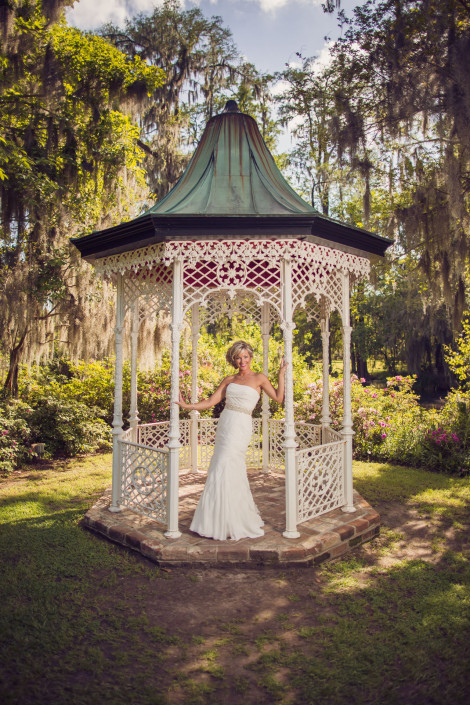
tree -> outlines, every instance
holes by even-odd
[[[338,131],[338,148],[354,153],[360,150],[369,158],[371,145],[392,149],[388,173],[391,193],[398,194],[388,229],[399,242],[404,252],[419,252],[421,268],[429,282],[435,305],[439,308],[444,299],[454,326],[458,326],[465,304],[465,273],[468,260],[470,219],[469,207],[470,135],[468,128],[470,117],[470,90],[468,82],[470,63],[470,4],[460,0],[389,0],[382,2],[368,2],[355,10],[353,19],[341,18],[346,30],[335,46],[332,70],[342,76],[342,85],[349,88],[338,96],[338,104],[341,108],[339,120],[346,128]]]
[[[326,68],[322,70],[315,58],[305,58],[298,53],[299,65],[295,63],[286,66],[284,71],[275,75],[286,87],[277,97],[281,119],[285,124],[295,119],[293,134],[296,139],[296,146],[290,153],[290,164],[294,168],[296,179],[302,191],[315,207],[319,208],[324,215],[330,214],[332,188],[338,192],[340,173],[338,169],[340,160],[332,134],[331,122],[335,114],[335,94],[332,88],[334,78]]]
[[[90,268],[80,263],[67,238],[101,224],[105,225],[125,216],[132,198],[146,192],[137,144],[138,129],[119,107],[126,100],[130,108],[163,82],[162,72],[148,66],[137,57],[131,61],[102,38],[88,36],[66,26],[60,18],[60,10],[67,2],[43,3],[38,0],[30,0],[2,8],[6,21],[1,47],[0,84],[0,188],[1,217],[0,232],[0,338],[10,360],[5,389],[8,393],[17,393],[18,362],[26,355],[31,360],[46,348],[53,349],[57,333],[65,345],[75,344],[75,354],[93,344],[100,350],[99,339],[109,339],[109,312],[102,318],[106,333],[84,324],[90,306],[103,296],[103,289],[94,285]]]
[[[126,22],[124,30],[107,23],[100,32],[131,58],[138,57],[147,63],[163,70],[166,76],[166,83],[157,87],[152,96],[152,100],[139,114],[142,133],[140,144],[146,153],[145,166],[151,190],[158,200],[164,196],[180,177],[190,157],[190,148],[196,144],[208,119],[222,108],[227,97],[240,99],[244,90],[253,92],[252,97],[261,98],[259,111],[266,116],[267,97],[266,78],[260,75],[252,65],[242,61],[229,29],[223,26],[221,17],[206,18],[198,8],[182,10],[177,0],[165,0],[162,6],[156,7],[150,16],[141,14]]]

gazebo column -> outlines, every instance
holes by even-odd
[[[132,430],[131,437],[133,442],[138,442],[138,427],[139,419],[138,415],[137,384],[137,356],[138,342],[139,320],[139,299],[137,298],[133,304],[131,311],[131,365],[130,388],[130,404],[129,423]]]
[[[122,436],[122,422],[123,372],[123,331],[125,311],[124,298],[123,275],[119,273],[115,276],[117,280],[116,305],[115,346],[115,379],[113,427],[112,431],[113,445],[112,474],[112,493],[111,504],[109,508],[110,512],[117,512],[122,509],[119,505],[121,496],[121,478],[122,474],[121,461],[121,448],[120,443]]]
[[[352,441],[354,434],[353,430],[351,404],[351,382],[350,359],[351,333],[352,329],[350,323],[350,305],[349,272],[342,272],[342,324],[343,346],[343,422],[342,435],[345,442],[344,475],[345,504],[342,508],[343,512],[353,513],[356,511],[353,501],[353,485],[352,464],[353,454]]]
[[[200,327],[199,316],[199,303],[197,302],[191,306],[191,326],[192,348],[192,357],[191,372],[192,376],[191,385],[191,403],[195,404],[198,400],[198,383],[197,379],[198,369],[197,348],[198,344]],[[196,410],[190,411],[190,439],[191,461],[191,467],[193,471],[197,471],[198,467],[198,431],[199,419],[200,413]]]
[[[182,258],[178,257],[174,259],[173,270],[172,295],[172,311],[171,334],[172,346],[171,369],[170,422],[168,447],[169,453],[168,478],[168,523],[165,535],[169,538],[178,538],[182,535],[178,528],[179,476],[180,430],[179,425],[179,406],[173,402],[179,400],[180,380],[180,344],[183,321],[183,291]]]
[[[269,472],[269,419],[270,415],[269,408],[269,398],[263,390],[262,399],[262,467],[263,471]],[[270,316],[269,303],[265,302],[262,306],[261,319],[261,328],[263,352],[263,373],[268,377],[269,367],[269,346]]]
[[[322,388],[322,415],[321,419],[322,431],[330,427],[331,421],[329,401],[329,342],[330,338],[329,321],[329,314],[327,306],[323,301],[322,308],[322,312],[320,322],[322,345],[322,377],[323,381]]]
[[[297,538],[301,535],[297,530],[297,475],[295,449],[297,448],[295,437],[293,394],[293,375],[292,360],[293,332],[295,325],[293,321],[292,302],[292,265],[290,256],[286,256],[282,259],[281,268],[282,308],[283,312],[281,327],[283,331],[284,347],[284,356],[288,364],[285,375],[285,428],[284,433],[285,467],[286,515],[286,529],[282,534],[288,538]]]

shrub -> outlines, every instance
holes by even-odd
[[[17,400],[11,400],[0,405],[0,473],[5,474],[10,472],[16,467],[27,460],[32,454],[31,448],[29,447],[31,439],[31,432],[27,422],[25,419],[32,411],[29,405]]]
[[[90,407],[83,403],[75,401],[68,401],[48,396],[39,397],[31,414],[30,423],[32,442],[41,442],[45,444],[46,455],[54,455],[73,456],[83,453],[91,453],[98,450],[111,449],[111,434],[109,426],[99,417],[104,413],[96,407]]]

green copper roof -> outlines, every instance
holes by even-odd
[[[291,238],[302,239],[316,238],[322,244],[351,248],[355,251],[383,256],[391,241],[366,230],[325,217],[296,194],[282,175],[262,138],[255,120],[239,111],[235,101],[228,101],[223,112],[209,120],[200,142],[182,177],[163,199],[137,218],[106,229],[72,240],[83,256],[89,260],[138,248],[162,241],[252,238],[263,239]]]
[[[166,215],[296,215],[314,215],[316,211],[296,194],[281,174],[262,137],[254,119],[240,112],[235,101],[230,100],[222,113],[210,119],[197,148],[183,175],[170,192],[158,203],[148,210],[145,214]]]

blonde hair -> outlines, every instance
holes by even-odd
[[[241,341],[237,341],[227,350],[226,357],[227,362],[237,370],[237,365],[235,361],[236,357],[244,350],[246,350],[252,360],[254,352],[252,347],[249,343],[239,340]]]

